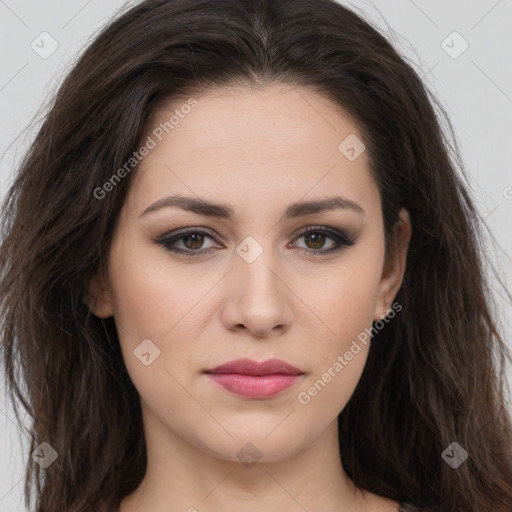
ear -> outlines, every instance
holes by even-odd
[[[86,292],[83,298],[83,301],[95,315],[101,318],[107,318],[113,315],[113,310],[110,295],[106,285],[107,281],[101,270],[98,270],[96,274],[86,284]]]
[[[393,229],[393,234],[391,242],[391,248],[390,255],[386,259],[383,266],[383,270],[379,287],[379,297],[374,314],[374,321],[382,319],[383,312],[390,308],[401,285],[405,273],[407,254],[412,231],[412,227],[409,214],[407,210],[402,208],[399,213],[399,217]]]

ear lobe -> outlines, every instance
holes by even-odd
[[[106,281],[101,271],[98,271],[89,281],[86,286],[87,289],[83,297],[83,301],[95,315],[101,318],[107,318],[113,315],[113,311],[110,296],[106,286]]]
[[[406,209],[402,208],[399,214],[399,218],[396,223],[393,230],[393,238],[390,243],[392,244],[391,253],[384,263],[382,276],[379,288],[379,297],[374,315],[374,320],[380,320],[383,307],[390,307],[393,303],[395,297],[403,281],[407,261],[407,253],[412,232],[412,227],[409,213]]]

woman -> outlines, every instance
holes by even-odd
[[[27,505],[34,489],[37,512],[274,510],[371,511],[508,511],[512,509],[512,426],[505,406],[503,370],[511,355],[497,329],[480,246],[480,219],[460,175],[461,159],[445,137],[432,105],[438,106],[414,71],[376,30],[351,11],[330,0],[145,0],[111,23],[86,50],[61,87],[4,203],[0,260],[3,359],[11,393],[30,412],[32,444],[25,485]]]

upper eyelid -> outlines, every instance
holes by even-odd
[[[311,232],[324,232],[325,235],[333,240],[338,244],[343,245],[353,245],[357,237],[353,237],[344,230],[339,229],[327,226],[315,225],[311,225],[302,228],[293,234],[294,240]],[[206,236],[214,241],[218,238],[224,243],[224,239],[219,235],[214,234],[209,228],[195,227],[187,227],[174,230],[157,237],[156,242],[164,242],[167,240],[174,239],[173,241],[180,241],[185,236],[190,233],[195,234],[199,233]],[[347,244],[342,243],[344,238],[347,242]],[[189,251],[192,252],[200,252],[200,250],[196,251]],[[318,250],[318,252],[322,252],[322,250]],[[341,238],[341,241],[336,240]]]
[[[187,227],[169,231],[157,237],[158,239],[171,238],[191,233],[193,234],[197,233],[206,234],[214,238],[218,238],[224,241],[224,238],[208,228],[196,227]],[[328,226],[314,225],[310,225],[295,231],[291,236],[301,236],[311,231],[323,231],[327,233],[331,233],[333,236],[337,236],[351,238],[349,234],[344,230],[342,230]]]

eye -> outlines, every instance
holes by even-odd
[[[307,246],[302,248],[305,253],[315,256],[320,256],[340,250],[346,247],[352,246],[356,243],[352,238],[345,233],[331,228],[314,226],[309,228],[298,235],[295,240],[303,238]],[[198,256],[209,252],[213,246],[204,247],[204,243],[208,240],[212,241],[216,238],[209,232],[201,230],[184,228],[173,233],[164,235],[154,240],[154,243],[161,245],[168,251],[189,256]],[[329,239],[334,242],[329,249],[322,248]]]
[[[330,228],[313,226],[307,229],[297,236],[296,239],[304,238],[305,246],[304,251],[310,255],[322,255],[335,252],[341,250],[343,247],[352,246],[356,243],[352,238],[345,233]],[[329,249],[321,249],[329,238],[334,242]]]
[[[185,255],[186,256],[194,256],[208,252],[209,248],[198,250],[203,246],[205,239],[214,240],[214,237],[209,232],[198,230],[191,230],[183,229],[169,236],[165,234],[154,242],[163,246],[166,250]],[[175,247],[181,243],[183,247]]]

